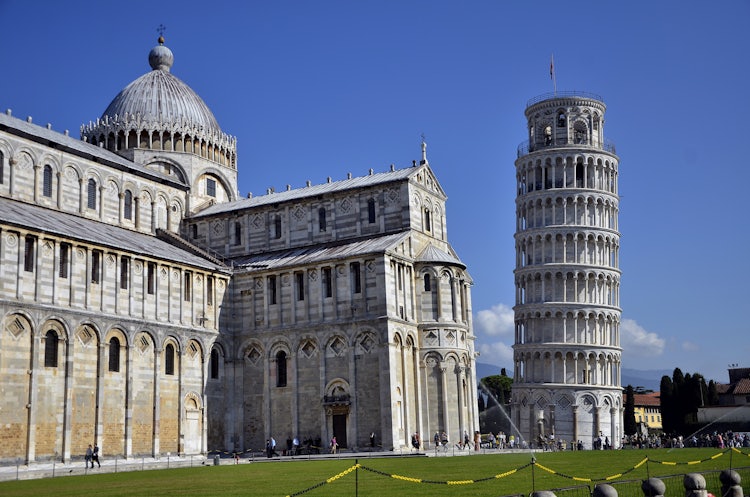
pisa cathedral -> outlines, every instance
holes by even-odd
[[[604,139],[604,113],[606,108],[601,97],[581,92],[558,92],[529,100],[526,110],[528,140],[519,146],[516,160],[515,307],[514,380],[512,398],[513,421],[523,437],[531,443],[550,438],[591,448],[601,441],[618,448],[623,434],[623,407],[621,382],[619,232],[618,160],[613,144]]]
[[[151,70],[125,87],[96,120],[82,127],[80,139],[13,117],[9,111],[0,115],[0,457],[0,462],[64,460],[82,455],[89,443],[97,442],[107,457],[159,456],[165,454],[205,454],[210,450],[262,450],[267,437],[326,440],[335,435],[343,448],[367,445],[372,431],[385,450],[407,446],[412,433],[447,432],[452,439],[478,429],[474,340],[471,322],[471,277],[447,239],[446,196],[428,163],[423,143],[421,160],[387,171],[243,198],[237,192],[237,139],[223,132],[204,101],[171,72],[174,56],[161,39],[148,55]]]

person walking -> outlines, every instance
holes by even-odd
[[[338,446],[336,436],[334,436],[331,438],[330,445],[330,453],[332,454],[336,454]]]
[[[99,459],[99,448],[97,444],[95,443],[93,448],[92,457],[91,467],[93,468],[94,467],[94,463],[95,461],[100,469],[101,465]]]
[[[89,463],[91,464],[91,468],[93,468],[93,459],[92,461],[93,455],[93,451],[92,446],[93,445],[89,444],[85,454],[85,467],[87,468],[89,467]]]

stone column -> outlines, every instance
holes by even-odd
[[[458,403],[457,408],[459,416],[459,431],[462,437],[468,430],[466,424],[464,405],[465,407],[466,401],[463,387],[465,379],[465,367],[458,365],[455,370],[457,382],[458,397],[457,401]]]
[[[63,458],[66,461],[70,461],[71,456],[72,434],[71,428],[73,404],[73,391],[72,387],[73,369],[73,356],[75,340],[68,340],[64,338],[58,340],[58,352],[62,343],[65,374],[64,392],[65,404],[63,410],[63,418],[62,423],[64,428],[62,444]]]
[[[36,437],[36,424],[37,416],[36,403],[38,396],[38,376],[40,373],[40,368],[39,361],[40,353],[31,353],[31,370],[29,371],[30,379],[28,403],[22,407],[26,409],[28,418],[27,431],[26,464],[35,460]],[[44,345],[42,341],[42,328],[37,328],[35,337],[33,329],[31,330],[33,342],[32,351],[44,351]],[[69,455],[66,459],[63,453],[63,460],[69,462]]]
[[[156,337],[154,337],[154,386],[153,409],[153,421],[152,456],[157,457],[160,452],[160,440],[159,436],[160,430],[160,384],[159,379],[161,368],[161,354],[163,349],[156,344]]]
[[[61,210],[63,203],[62,196],[63,192],[62,177],[62,173],[59,171],[55,173],[56,179],[56,208]]]
[[[99,185],[98,189],[99,191],[98,205],[99,217],[100,221],[104,221],[104,201],[105,197],[104,193],[105,189],[103,182]]]
[[[10,167],[9,168],[9,193],[12,198],[15,192],[14,190],[15,182],[15,169],[18,164],[18,160],[12,156],[8,162]]]
[[[103,444],[103,419],[102,415],[103,409],[103,400],[104,376],[106,371],[108,371],[108,363],[106,363],[108,345],[104,336],[102,335],[98,348],[98,363],[96,383],[95,429],[94,437],[100,448]]]
[[[84,184],[84,178],[80,178],[78,179],[79,185],[79,214],[83,214],[84,212],[84,206],[88,204],[86,204]]]
[[[359,435],[357,409],[357,397],[355,393],[359,380],[357,364],[357,355],[356,350],[357,344],[355,343],[352,352],[349,357],[349,373],[350,377],[349,388],[350,401],[347,428],[347,443],[350,448],[356,448],[359,444]]]
[[[440,400],[443,405],[443,413],[444,419],[440,421],[442,421],[443,429],[446,433],[450,433],[450,419],[448,407],[448,401],[447,382],[446,373],[447,365],[444,361],[439,364],[441,380],[441,394],[442,398]]]
[[[126,384],[125,382],[126,396],[125,405],[128,406],[125,410],[124,429],[124,445],[123,449],[125,457],[129,459],[132,454],[132,442],[134,401],[133,382],[132,378],[134,373],[134,365],[133,367],[135,349],[131,346],[124,349],[127,355],[126,362]],[[134,342],[137,336],[137,334],[133,338]]]
[[[34,203],[39,204],[39,172],[41,169],[41,164],[34,164],[33,167],[34,172],[33,183],[34,183],[33,188],[33,195]]]

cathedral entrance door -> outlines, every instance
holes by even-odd
[[[333,433],[337,440],[338,446],[342,448],[347,447],[347,420],[346,422],[347,414],[333,414]]]
[[[192,398],[186,399],[185,412],[184,441],[184,452],[188,454],[196,454],[201,452],[201,414],[196,400]]]

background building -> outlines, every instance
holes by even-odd
[[[620,381],[620,311],[619,304],[618,160],[612,144],[604,140],[604,103],[600,97],[578,92],[559,92],[532,99],[526,109],[528,141],[519,146],[516,167],[517,193],[516,201],[515,338],[514,351],[513,420],[522,437],[532,443],[553,433],[557,439],[579,441],[588,449],[598,437],[607,437],[617,448],[622,435],[623,402]]]
[[[324,442],[335,434],[342,448],[368,445],[371,432],[385,449],[407,446],[412,432],[447,431],[453,438],[478,428],[474,342],[471,324],[471,278],[448,242],[444,192],[429,166],[424,143],[421,159],[404,168],[294,189],[244,199],[238,196],[236,139],[224,133],[203,100],[170,72],[174,57],[161,38],[149,55],[150,71],[122,89],[98,119],[81,128],[81,141],[13,117],[10,112],[0,116],[0,399],[0,461],[70,459],[96,441],[108,456],[206,453],[209,449],[261,450],[267,438],[301,437]]]

